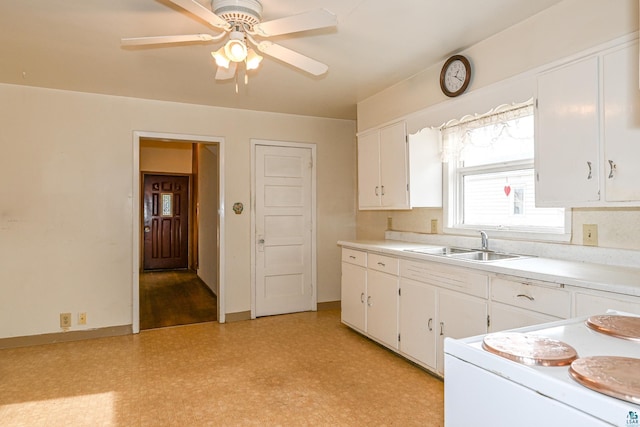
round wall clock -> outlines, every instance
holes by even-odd
[[[440,85],[444,94],[450,97],[455,97],[461,95],[467,88],[469,84],[471,76],[471,66],[467,58],[461,55],[454,55],[446,61],[441,71],[440,78]]]

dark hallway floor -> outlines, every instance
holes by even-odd
[[[216,297],[207,285],[191,270],[148,271],[140,274],[140,330],[212,321],[217,320],[217,301]]]

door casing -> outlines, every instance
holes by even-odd
[[[133,172],[132,181],[132,195],[130,201],[132,209],[132,327],[133,333],[140,333],[139,286],[139,276],[141,257],[141,207],[139,202],[141,195],[140,150],[140,140],[145,138],[162,140],[218,144],[219,167],[218,199],[219,213],[219,249],[218,294],[217,298],[218,306],[218,323],[225,323],[225,274],[226,270],[225,255],[225,191],[225,163],[224,159],[225,149],[225,139],[221,137],[141,131],[134,131],[132,143]]]

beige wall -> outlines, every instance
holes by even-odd
[[[474,68],[474,75],[468,93],[457,99],[449,100],[441,93],[439,86],[439,72],[444,61],[358,104],[358,130],[362,131],[408,115],[413,122],[424,119],[425,123],[431,120],[441,124],[443,117],[422,117],[420,111],[435,111],[435,116],[447,111],[450,119],[473,113],[482,113],[488,110],[486,102],[494,102],[491,106],[506,102],[521,102],[534,95],[534,86],[530,77],[518,77],[537,68],[638,30],[638,0],[566,0],[532,18],[463,51],[470,59]],[[582,224],[597,224],[599,228],[599,246],[628,249],[640,249],[640,209],[574,209],[572,215],[572,244],[582,244]],[[388,216],[392,218],[393,229],[405,231],[430,232],[430,219],[438,219],[442,231],[442,209],[415,209],[411,211],[359,211],[357,215],[357,237],[363,239],[383,238]],[[494,95],[481,92],[490,86],[499,86],[502,93],[495,96],[495,100],[485,101]],[[502,84],[505,79],[510,79],[510,83]],[[505,97],[505,93],[514,98]]]
[[[133,201],[133,131],[140,131],[223,137],[225,142],[225,203],[228,210],[237,200],[250,207],[250,138],[316,143],[318,152],[318,302],[338,300],[340,296],[340,256],[336,241],[355,237],[355,175],[355,122],[257,112],[7,85],[0,85],[0,115],[3,119],[0,136],[3,151],[0,162],[0,338],[59,332],[59,312],[73,312],[73,329],[80,329],[76,324],[77,312],[87,312],[87,329],[132,324]],[[226,313],[250,311],[250,214],[246,209],[244,215],[226,215]]]
[[[198,253],[199,262],[198,275],[212,290],[215,294],[219,295],[218,268],[218,258],[219,254],[218,239],[218,202],[219,196],[218,187],[219,179],[218,175],[219,153],[217,145],[201,145],[199,147],[198,185],[199,193],[199,233],[198,240],[199,244]]]
[[[191,142],[182,142],[160,141],[141,139],[140,144],[140,170],[143,172],[157,172],[183,174],[192,174],[192,146]]]

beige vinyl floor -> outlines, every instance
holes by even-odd
[[[5,426],[404,426],[443,426],[443,383],[426,372],[342,325],[338,311],[320,311],[269,317],[220,325],[214,322],[143,331],[139,334],[66,343],[0,350],[0,425]]]

